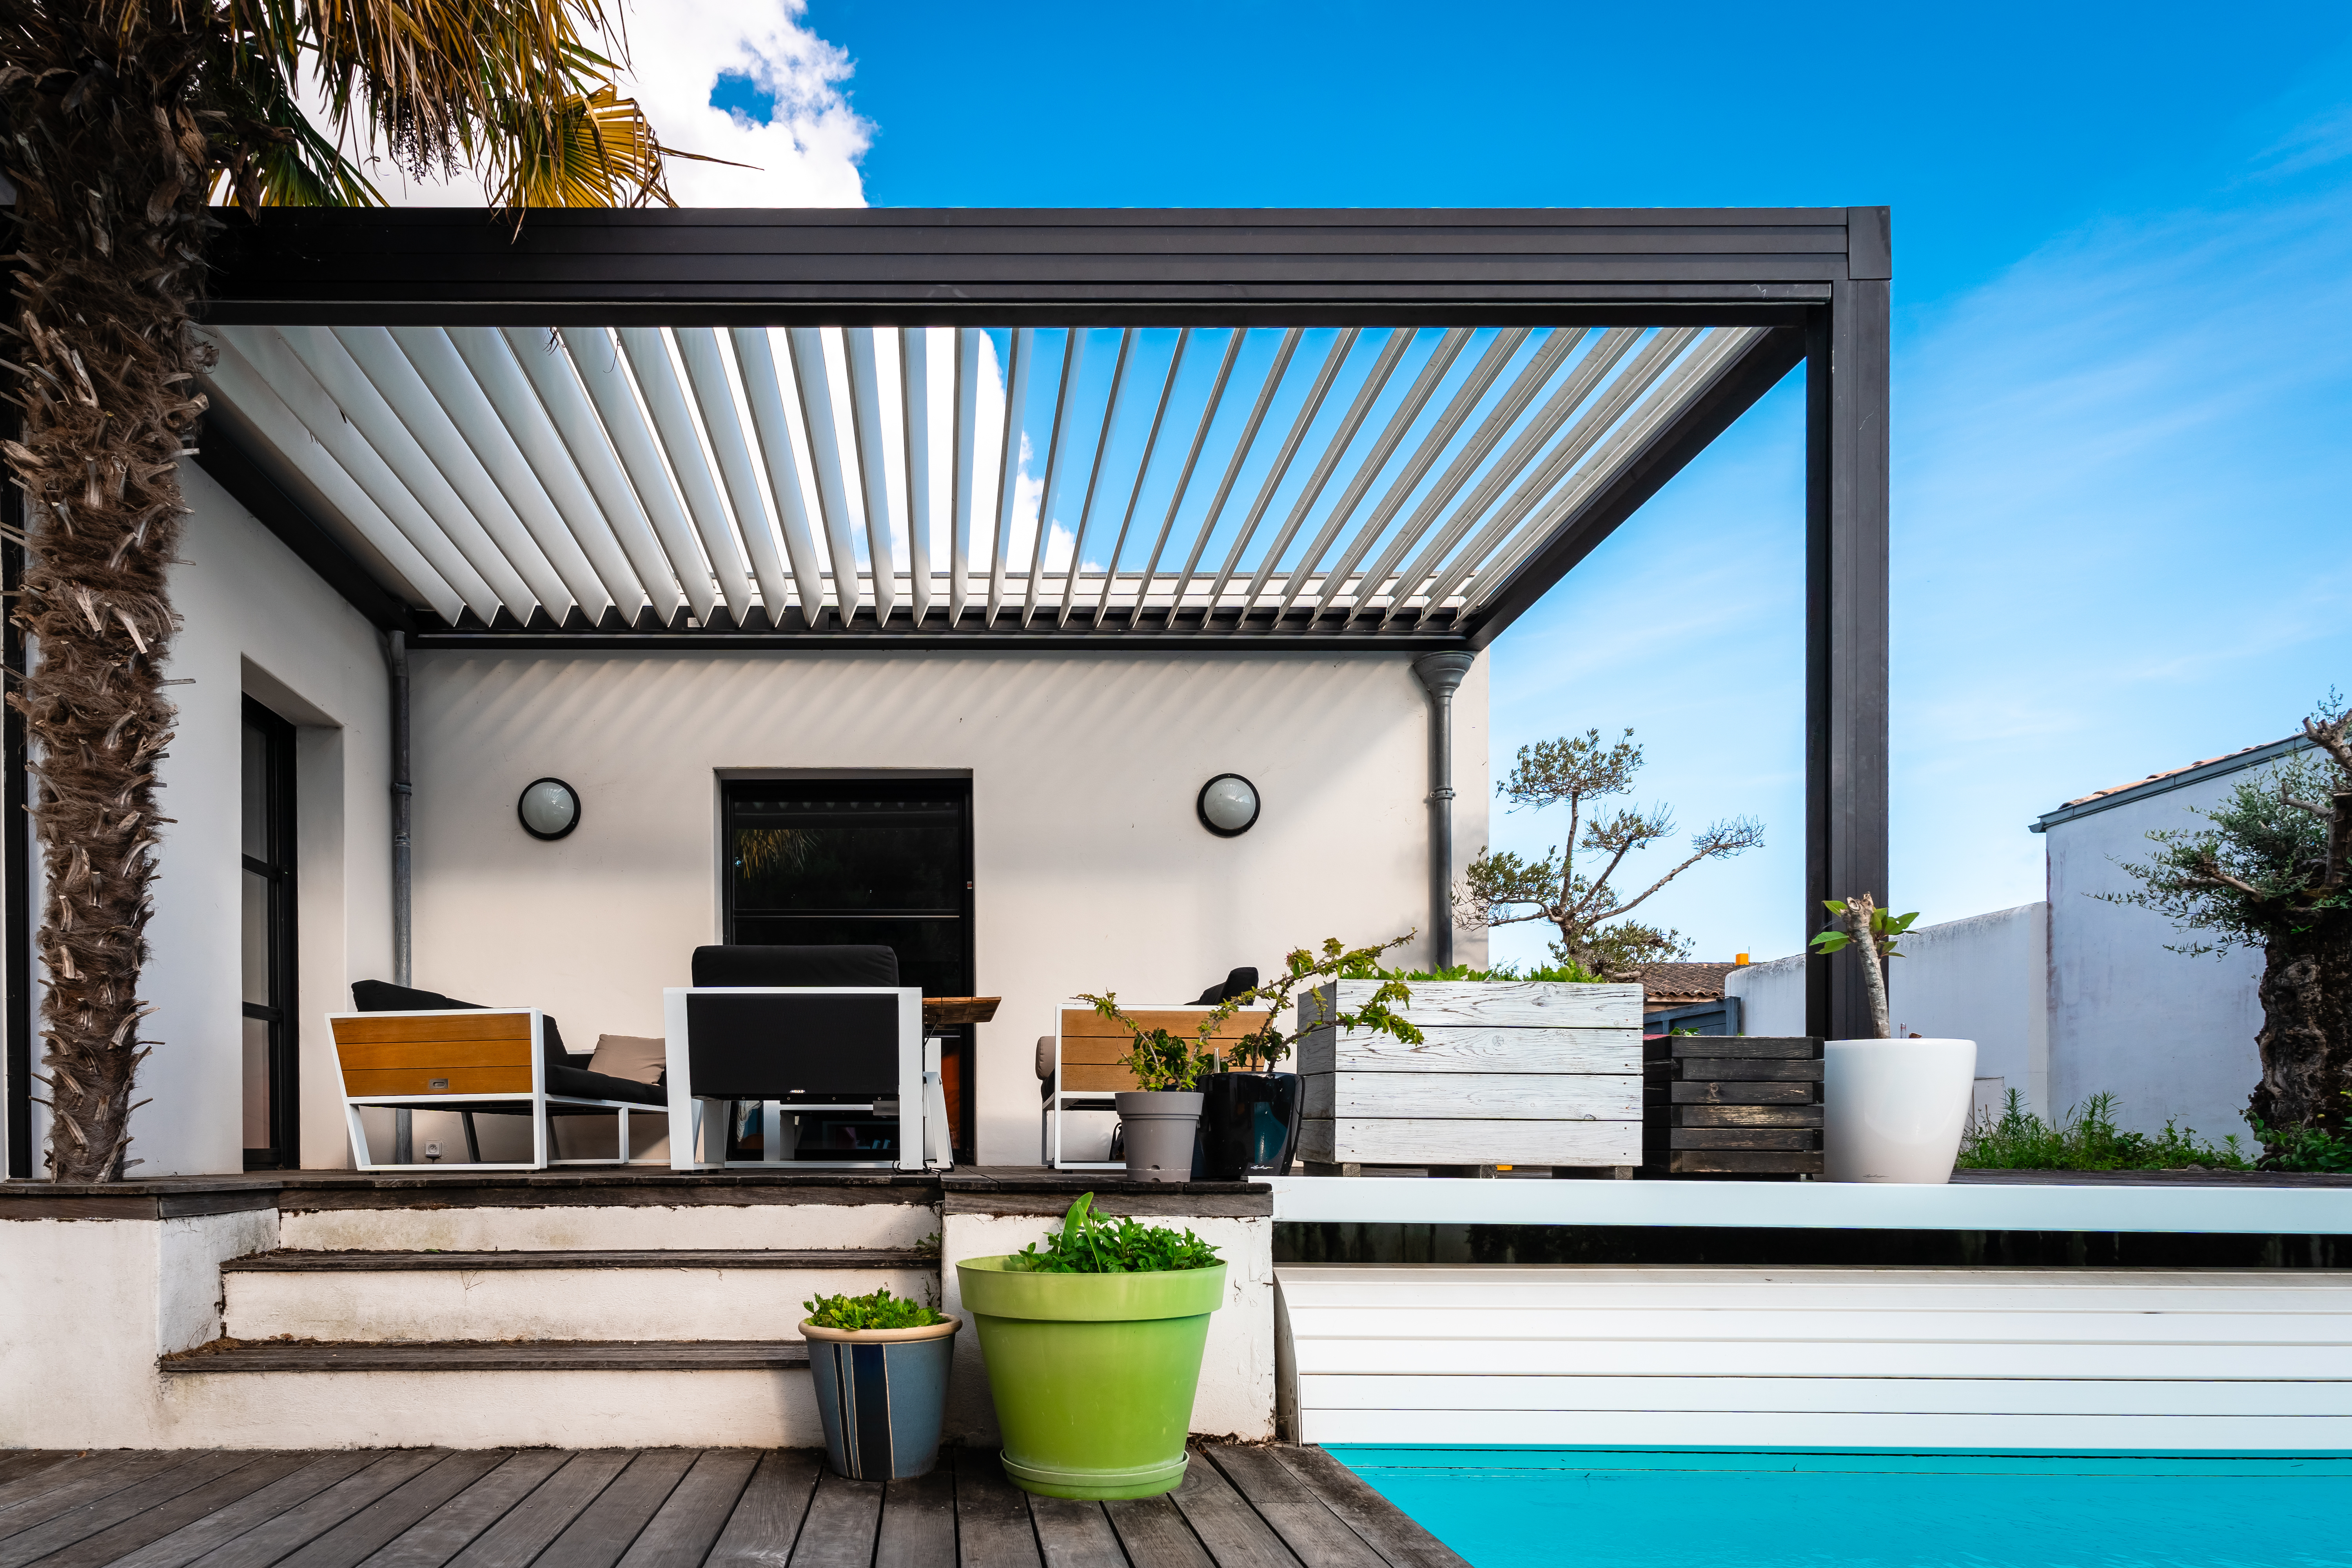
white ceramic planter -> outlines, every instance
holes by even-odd
[[[1832,1039],[1824,1045],[1825,1179],[1839,1182],[1938,1184],[1948,1184],[1971,1105],[1977,1047],[1973,1039]]]

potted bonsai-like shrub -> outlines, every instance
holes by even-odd
[[[829,1463],[837,1474],[853,1479],[884,1481],[927,1475],[936,1463],[954,1340],[961,1320],[891,1294],[887,1286],[866,1297],[824,1296],[803,1303],[809,1315],[800,1325],[807,1347]]]
[[[1014,1254],[963,1259],[957,1266],[963,1303],[974,1319],[1003,1439],[1003,1470],[1020,1488],[1039,1495],[1084,1500],[1141,1499],[1172,1490],[1185,1475],[1187,1438],[1210,1316],[1223,1302],[1227,1269],[1213,1247],[1192,1232],[1096,1215],[1090,1193],[1073,1202],[1058,1231]]]
[[[1823,1163],[1825,1179],[1836,1182],[1939,1184],[1948,1182],[1969,1114],[1977,1052],[1974,1040],[1921,1037],[1893,1039],[1885,963],[1900,956],[1895,944],[1916,919],[1916,913],[1891,914],[1866,894],[1824,902],[1835,923],[1811,939],[1811,945],[1825,956],[1853,945],[1860,952],[1874,1033],[1870,1038],[1825,1040],[1823,1047]]]
[[[1114,1102],[1123,1128],[1127,1173],[1131,1180],[1181,1183],[1192,1178],[1195,1139],[1204,1098],[1196,1086],[1202,1075],[1215,1064],[1213,1056],[1160,1027],[1147,1031],[1119,1009],[1115,994],[1079,995],[1101,1016],[1131,1031],[1132,1049],[1118,1062],[1134,1075],[1139,1089],[1115,1093]]]
[[[1275,979],[1221,1003],[1202,1022],[1199,1034],[1204,1045],[1225,1021],[1243,1010],[1265,1009],[1265,1024],[1226,1050],[1224,1069],[1202,1075],[1204,1174],[1211,1180],[1251,1180],[1289,1173],[1298,1133],[1303,1098],[1299,1075],[1273,1069],[1290,1056],[1303,1035],[1326,1024],[1315,988],[1339,976],[1372,972],[1380,954],[1413,939],[1410,933],[1382,943],[1348,951],[1336,937],[1325,940],[1318,953],[1302,947],[1286,954],[1284,970]],[[1391,976],[1336,1023],[1343,1029],[1363,1028],[1416,1045],[1424,1038],[1418,1028],[1391,1009],[1411,1001],[1406,984]],[[1307,986],[1312,1005],[1296,1006],[1294,993]]]

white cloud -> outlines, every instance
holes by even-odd
[[[670,0],[659,5],[629,6],[624,12],[628,68],[619,84],[623,95],[638,100],[664,146],[727,163],[670,160],[668,184],[679,205],[688,206],[861,206],[866,205],[858,163],[871,140],[872,126],[852,109],[843,89],[854,68],[847,54],[803,24],[806,0]],[[488,205],[484,188],[468,170],[447,181],[411,182],[389,163],[377,162],[370,172],[394,205]],[[722,73],[744,76],[773,101],[772,117],[761,122],[710,105],[712,91]]]

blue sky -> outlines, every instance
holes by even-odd
[[[2065,797],[2280,735],[2328,688],[2352,677],[2352,14],[2336,5],[1815,8],[1799,17],[1751,8],[1195,5],[1179,9],[815,0],[796,22],[835,51],[827,81],[857,117],[864,199],[879,205],[1892,205],[1895,237],[1894,903],[1935,922],[2042,896],[2041,842],[2023,825]],[[1495,757],[1562,731],[1633,726],[1649,751],[1642,799],[1672,803],[1686,827],[1738,812],[1765,819],[1766,848],[1687,875],[1652,906],[1709,956],[1793,952],[1801,937],[1801,416],[1793,382],[1769,397],[1500,642],[1494,652]],[[1497,816],[1497,843],[1539,847],[1547,819]],[[1541,939],[1520,927],[1496,951],[1530,958]]]

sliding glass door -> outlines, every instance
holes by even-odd
[[[247,1169],[292,1168],[299,1164],[297,1067],[294,830],[295,726],[249,697],[243,700],[242,762],[242,906],[241,910],[244,1147]]]

